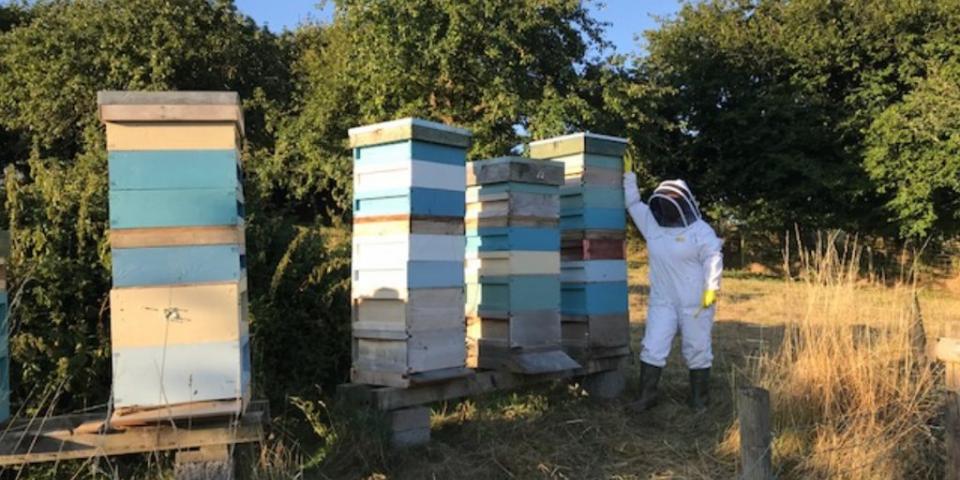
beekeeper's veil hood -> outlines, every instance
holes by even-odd
[[[659,225],[663,227],[687,227],[701,218],[698,205],[690,189],[684,181],[678,179],[664,181],[660,183],[648,201],[651,212]]]

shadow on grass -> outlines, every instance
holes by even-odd
[[[718,448],[735,419],[734,393],[748,359],[781,344],[784,329],[735,321],[718,322],[714,329],[715,359],[710,411],[696,416],[686,405],[689,390],[687,369],[683,364],[678,337],[661,382],[661,404],[645,414],[633,414],[624,406],[638,395],[638,363],[634,360],[627,365],[627,388],[619,400],[607,401],[592,400],[577,384],[567,381],[536,385],[513,392],[504,392],[432,405],[432,441],[426,446],[403,450],[387,449],[386,432],[375,416],[346,404],[331,408],[330,420],[337,428],[336,445],[327,445],[324,458],[305,474],[305,478],[448,478],[481,479],[546,477],[551,478],[734,478],[736,461]],[[636,352],[639,345],[643,324],[634,324],[631,341]]]

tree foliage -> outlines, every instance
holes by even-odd
[[[648,34],[649,55],[640,59],[636,80],[658,86],[665,96],[654,106],[664,128],[632,132],[632,139],[650,133],[661,139],[643,153],[654,175],[689,177],[705,198],[728,206],[736,218],[760,228],[782,227],[796,222],[813,227],[848,227],[871,233],[896,233],[882,207],[889,199],[889,190],[876,186],[864,165],[866,132],[877,115],[902,99],[927,72],[927,61],[947,53],[942,45],[956,42],[959,14],[945,3],[901,0],[838,1],[716,0],[684,6],[679,15]],[[888,203],[894,209],[906,206],[901,203]]]
[[[581,94],[584,68],[590,64],[589,49],[602,46],[601,27],[579,0],[524,1],[454,0],[414,0],[399,2],[337,0],[334,24],[327,26],[308,25],[296,33],[299,58],[294,67],[299,77],[299,114],[281,134],[271,173],[278,187],[294,194],[297,200],[331,204],[340,212],[348,210],[350,161],[345,142],[348,127],[409,116],[413,116],[455,124],[470,129],[476,138],[470,157],[481,158],[505,154],[521,142],[520,130],[537,135],[562,132],[583,124],[590,106]],[[273,173],[292,168],[299,174],[285,177]]]
[[[867,169],[882,191],[889,191],[893,195],[887,206],[895,213],[902,235],[920,237],[935,233],[950,235],[960,232],[960,63],[932,67],[929,74],[901,101],[889,107],[874,120],[868,132]]]

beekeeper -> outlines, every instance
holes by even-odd
[[[626,207],[633,221],[646,241],[648,250],[650,291],[647,320],[641,355],[641,396],[629,406],[634,411],[645,411],[656,403],[658,382],[670,351],[673,338],[679,329],[682,339],[682,352],[689,370],[691,390],[690,405],[695,411],[705,411],[709,397],[709,381],[712,362],[711,333],[722,270],[721,241],[710,226],[702,219],[696,200],[687,184],[682,179],[661,182],[645,204],[641,199],[634,173],[625,173],[623,182]]]

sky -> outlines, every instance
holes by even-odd
[[[613,43],[617,53],[627,53],[639,51],[635,39],[635,34],[657,26],[653,16],[668,16],[679,10],[679,0],[604,0],[605,6],[601,8],[593,7],[595,18],[610,24],[607,28],[606,36]],[[316,7],[320,0],[237,0],[236,4],[241,11],[255,19],[258,23],[267,25],[273,31],[295,28],[298,24],[311,19],[323,21],[329,20],[332,14],[331,5],[322,11]]]

